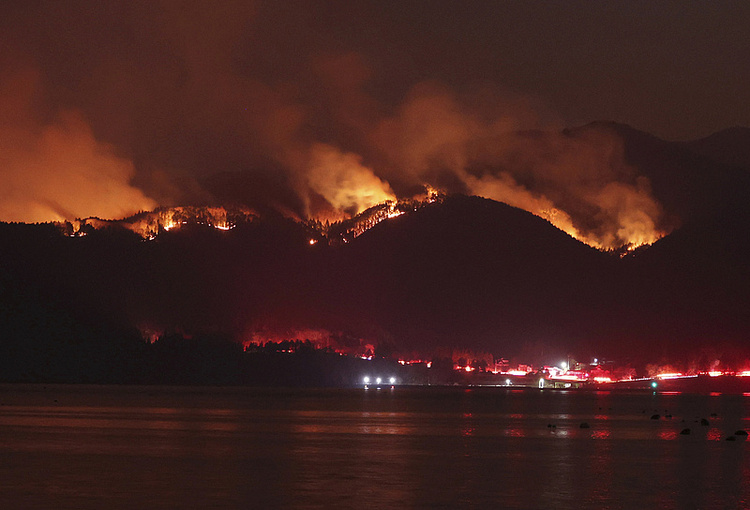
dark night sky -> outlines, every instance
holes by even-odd
[[[637,186],[638,169],[627,168],[618,152],[620,142],[608,134],[595,141],[548,140],[543,147],[503,137],[518,129],[556,129],[601,120],[621,122],[666,139],[695,139],[733,125],[750,125],[749,6],[746,2],[451,1],[233,1],[211,2],[128,1],[40,1],[4,1],[0,11],[0,146],[2,152],[0,220],[38,221],[93,215],[116,218],[158,205],[221,201],[226,196],[252,205],[269,206],[297,216],[340,217],[394,195],[405,196],[425,182],[505,201],[535,213],[555,209],[580,233],[605,246],[613,243],[611,234],[634,216],[608,206],[615,183],[621,203],[627,201],[647,217],[645,231],[665,230],[656,204],[645,188]],[[228,172],[235,176],[216,183],[211,176]],[[586,217],[579,212],[594,207],[604,209]]]

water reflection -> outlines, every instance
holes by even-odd
[[[728,435],[748,424],[750,400],[742,397],[565,392],[529,392],[434,389],[386,392],[340,391],[182,390],[159,390],[156,396],[134,389],[67,390],[60,391],[59,405],[48,405],[49,399],[24,394],[3,398],[9,405],[0,406],[0,492],[4,508],[129,508],[222,507],[287,508],[459,508],[463,507],[528,508],[746,508],[750,491],[750,442],[724,440]],[[673,413],[674,419],[650,420],[652,410]],[[694,418],[713,414],[709,426],[701,426]],[[690,436],[678,434],[685,426],[693,428]],[[585,420],[591,428],[579,428]]]
[[[659,431],[658,435],[659,439],[666,440],[673,440],[677,438],[679,434],[678,435],[678,431],[670,429],[671,430],[663,430]]]

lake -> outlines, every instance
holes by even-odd
[[[167,508],[498,508],[505,509],[590,508],[719,509],[750,508],[750,443],[734,432],[750,429],[750,397],[739,395],[706,395],[487,388],[413,387],[303,390],[289,389],[33,385],[0,385],[0,508],[38,509]]]

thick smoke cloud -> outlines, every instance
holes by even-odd
[[[350,214],[355,214],[385,201],[396,199],[389,185],[377,177],[372,171],[361,164],[359,156],[349,153],[342,153],[335,148],[324,144],[316,144],[311,149],[310,161],[306,172],[307,182],[312,191],[319,193],[335,210]]]
[[[123,217],[139,210],[149,210],[158,205],[140,190],[128,184],[135,171],[131,162],[116,155],[114,148],[97,140],[79,111],[58,111],[47,122],[36,119],[32,111],[32,103],[38,80],[36,72],[29,70],[18,70],[0,83],[0,217],[5,221],[36,222],[67,219],[82,216]]]
[[[382,200],[409,196],[426,184],[452,191],[473,193],[524,208],[594,246],[607,248],[653,241],[665,230],[660,206],[650,193],[648,181],[624,162],[621,143],[614,134],[593,129],[566,135],[534,98],[501,91],[493,86],[460,91],[422,77],[393,80],[386,50],[366,46],[352,32],[337,38],[326,31],[327,24],[340,21],[338,12],[306,2],[124,2],[100,1],[12,3],[3,22],[3,45],[18,55],[23,67],[39,74],[26,101],[13,91],[0,136],[4,151],[0,220],[53,220],[75,216],[122,216],[157,205],[195,205],[233,200],[254,207],[270,207],[294,216],[333,219],[356,213]],[[34,120],[23,101],[41,103],[44,121]],[[19,66],[2,62],[4,76]]]
[[[503,111],[488,113],[488,109],[471,105],[447,91],[427,85],[419,85],[401,106],[395,116],[381,121],[375,131],[377,146],[393,166],[404,170],[403,174],[415,180],[438,185],[439,172],[449,171],[470,193],[505,202],[545,218],[571,235],[599,248],[615,248],[625,245],[651,243],[660,238],[668,227],[663,224],[661,207],[651,194],[648,180],[625,162],[622,141],[611,131],[595,127],[569,132],[551,129],[537,118],[533,110],[524,108],[523,104],[508,105]],[[547,128],[544,132],[530,127]]]

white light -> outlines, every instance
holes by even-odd
[[[370,380],[371,379],[367,376],[365,377],[364,377],[363,381],[365,384],[369,384]]]
[[[382,380],[379,376],[376,380],[376,383],[379,384],[383,381]]]
[[[395,384],[396,380],[396,378],[395,377],[391,377],[389,380],[390,384]]]
[[[563,370],[567,370],[568,368],[568,364],[565,362],[563,362],[561,363],[561,367]]]
[[[545,384],[545,382],[544,378],[540,378],[539,383],[539,388],[544,388]]]
[[[510,379],[506,379],[506,385],[511,385],[511,381]]]

